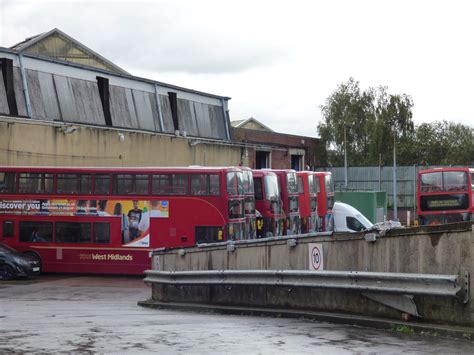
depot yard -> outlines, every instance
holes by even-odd
[[[45,352],[148,352],[155,351],[220,353],[226,351],[239,353],[284,352],[321,353],[325,352],[340,353],[367,352],[406,352],[410,353],[429,352],[445,353],[460,352],[471,353],[473,344],[466,340],[408,334],[344,325],[338,325],[302,319],[292,319],[226,315],[150,309],[137,306],[138,301],[148,299],[151,295],[151,290],[140,277],[119,277],[64,275],[43,275],[36,279],[0,282],[0,319],[0,353]]]

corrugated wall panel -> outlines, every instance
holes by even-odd
[[[7,99],[5,86],[4,84],[3,75],[0,74],[0,114],[10,114],[8,103]]]
[[[26,79],[31,106],[31,118],[52,121],[59,121],[106,126],[98,85],[96,80],[97,74],[94,70],[64,65],[43,60],[39,58],[28,57],[24,62],[26,66]],[[155,132],[174,133],[175,129],[171,113],[169,99],[162,87],[133,77],[121,78],[112,75],[108,78],[115,86],[110,85],[110,108],[113,127],[145,130]],[[179,129],[186,132],[189,136],[227,140],[226,121],[220,104],[222,100],[215,96],[177,89],[178,105]],[[14,88],[20,116],[28,116],[20,68],[14,66]],[[2,79],[0,95],[0,113],[9,114],[8,103]],[[158,109],[156,91],[162,92],[158,96],[160,101],[161,117]]]
[[[381,186],[380,190],[386,192],[389,206],[393,204],[393,171],[391,166],[386,166],[381,168],[377,167],[348,167],[348,191],[354,191],[358,190],[379,191],[379,185]],[[399,208],[413,208],[414,204],[414,193],[416,186],[415,175],[415,167],[411,166],[399,166],[397,169],[397,203]],[[333,174],[336,190],[345,190],[344,186],[345,182],[344,167],[336,167],[338,168],[321,169],[317,169],[331,171]],[[379,183],[379,176],[381,179]]]
[[[54,85],[53,79],[52,75],[48,73],[38,72],[38,78],[43,100],[45,112],[45,119],[59,121],[63,120],[60,112],[58,99],[56,89]]]
[[[78,79],[69,78],[75,98],[76,107],[79,115],[79,121],[77,122],[99,125],[105,125],[105,119],[98,89],[97,83]]]
[[[14,80],[14,88],[18,113],[21,116],[27,116],[26,102],[25,99],[21,74],[21,71],[19,67],[15,67],[13,68]]]
[[[26,75],[27,79],[29,96],[31,105],[32,112],[32,116],[35,118],[45,120],[46,118],[46,114],[42,95],[38,77],[38,71],[26,70]]]
[[[156,98],[156,94],[154,93],[148,93],[148,95],[151,106],[150,106],[153,118],[155,129],[156,132],[161,132],[159,115],[158,110]]]
[[[209,117],[209,113],[207,109],[207,105],[201,103],[193,102],[194,109],[196,118],[197,119],[199,123],[198,128],[199,136],[202,137],[211,138],[212,134],[211,125]]]
[[[63,119],[66,122],[79,122],[79,115],[76,107],[74,95],[71,84],[68,78],[62,76],[54,75],[53,77],[55,85],[57,91],[59,104]]]
[[[153,114],[151,109],[151,105],[148,94],[142,91],[136,90],[132,90],[132,93],[137,114],[139,129],[154,131],[156,130],[155,124],[153,118]]]
[[[171,111],[170,104],[168,97],[163,95],[159,95],[161,107],[163,121],[164,127],[164,132],[167,133],[174,133],[174,128]]]
[[[121,87],[114,86],[110,86],[110,105],[112,120],[113,125],[117,127],[129,128],[133,128],[138,129],[138,120],[136,114],[131,91],[132,90]]]
[[[197,124],[196,119],[195,113],[192,104],[192,102],[188,100],[178,99],[178,114],[181,131],[182,130],[186,131],[188,135],[193,136],[198,136]]]
[[[211,126],[213,129],[214,138],[225,139],[226,139],[225,120],[223,113],[222,107],[213,105],[208,105]]]

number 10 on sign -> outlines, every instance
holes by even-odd
[[[309,245],[308,243],[309,259],[309,270],[318,271],[324,270],[323,246],[322,244],[310,243]]]

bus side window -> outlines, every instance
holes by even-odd
[[[16,176],[15,172],[0,172],[0,193],[14,193],[15,191],[16,183],[15,185]]]
[[[262,179],[260,178],[255,178],[254,181],[254,189],[255,199],[258,200],[263,200],[263,194],[262,183]]]
[[[195,226],[195,236],[196,244],[203,243],[210,243],[223,241],[222,240],[223,235],[223,231],[222,227],[218,226]]]
[[[93,242],[95,243],[102,244],[106,244],[110,243],[110,224],[108,223],[93,223]]]
[[[219,175],[210,175],[210,195],[217,196],[221,195],[220,194],[220,182]]]
[[[19,238],[21,242],[51,242],[53,234],[53,223],[49,222],[25,221],[21,221],[19,224]]]
[[[12,221],[4,221],[3,224],[3,232],[2,234],[3,238],[10,238],[14,236],[14,222]]]

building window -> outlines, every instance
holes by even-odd
[[[301,155],[291,155],[291,169],[293,169],[297,171],[299,171],[303,170],[303,156]]]
[[[256,169],[259,169],[270,168],[270,152],[264,151],[256,151],[256,160],[255,164]]]

